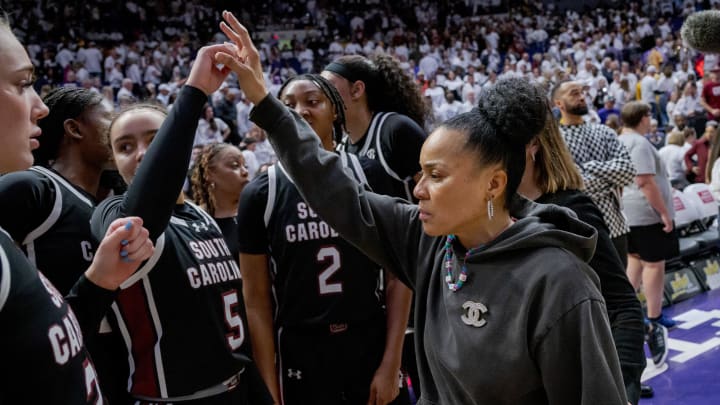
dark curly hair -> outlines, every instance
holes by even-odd
[[[345,124],[346,120],[345,112],[346,108],[341,96],[333,84],[319,74],[302,74],[290,78],[284,83],[283,83],[278,92],[278,99],[282,96],[284,90],[291,82],[301,80],[307,80],[315,84],[331,102],[336,113],[336,117],[333,123],[334,135],[334,142],[339,143],[342,139],[343,133],[346,132]]]
[[[365,91],[367,95],[369,109],[374,112],[396,112],[407,116],[417,123],[420,127],[424,126],[427,109],[418,87],[411,77],[402,70],[397,60],[388,55],[378,54],[369,59],[359,55],[348,55],[340,57],[325,67],[326,70],[339,75],[351,82],[361,81],[365,82]]]
[[[52,90],[42,99],[49,109],[49,114],[40,120],[38,124],[42,131],[40,138],[40,146],[32,152],[35,164],[48,167],[58,156],[65,133],[64,122],[68,119],[78,119],[84,112],[93,107],[100,105],[103,101],[102,96],[98,93],[82,88],[61,87]]]
[[[544,127],[550,111],[547,97],[539,87],[519,78],[512,78],[499,81],[493,86],[481,92],[478,106],[469,112],[455,116],[442,124],[442,128],[458,131],[467,135],[466,149],[473,150],[479,157],[478,165],[485,166],[500,163],[507,174],[508,180],[505,197],[505,206],[508,206],[520,183],[525,167],[525,147]]]
[[[210,190],[215,186],[208,180],[208,170],[213,164],[215,159],[221,152],[227,148],[235,148],[235,146],[227,143],[213,143],[204,146],[198,155],[192,169],[191,182],[192,197],[194,201],[206,211],[209,215],[214,217],[216,208],[215,196]]]

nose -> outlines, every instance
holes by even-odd
[[[139,164],[142,161],[147,150],[147,146],[145,145],[139,145],[137,150],[136,159]]]
[[[302,118],[306,119],[310,115],[308,109],[303,104],[299,103],[298,103],[295,108],[295,110]]]
[[[32,112],[35,122],[45,117],[49,114],[49,109],[35,91],[33,88],[34,97],[33,108]]]
[[[413,196],[419,200],[423,200],[427,199],[427,190],[425,184],[425,175],[423,174],[422,176],[415,186],[413,190]]]

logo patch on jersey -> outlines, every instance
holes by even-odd
[[[485,325],[488,321],[483,317],[488,311],[487,307],[483,304],[478,302],[466,301],[461,307],[466,311],[461,317],[461,319],[466,325],[476,327],[481,327]]]
[[[197,222],[192,222],[190,225],[194,228],[195,232],[208,231],[209,229],[206,223],[201,221],[195,221]]]
[[[302,371],[298,370],[290,369],[288,369],[287,376],[292,379],[293,378],[297,380],[301,380],[302,378]]]
[[[369,149],[366,154],[366,156],[370,159],[376,159],[376,153],[375,149]]]

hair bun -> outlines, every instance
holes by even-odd
[[[489,124],[495,127],[500,135],[506,136],[508,142],[517,143],[524,145],[528,143],[544,128],[548,114],[548,101],[543,91],[537,86],[530,83],[524,79],[516,78],[502,79],[489,88],[481,92],[478,104],[477,112],[485,118]]]

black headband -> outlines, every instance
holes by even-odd
[[[367,85],[371,84],[374,80],[372,72],[365,72],[358,69],[354,69],[348,65],[342,63],[336,62],[332,62],[326,66],[324,70],[332,72],[338,74],[352,83],[359,81],[363,81]]]

